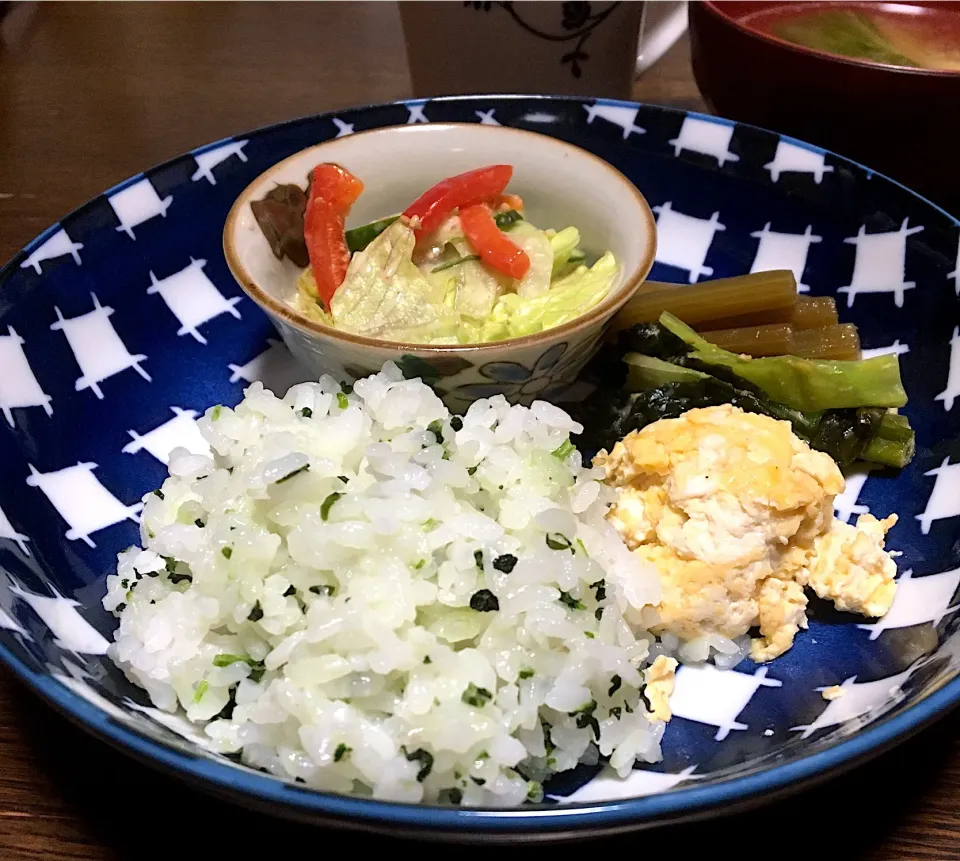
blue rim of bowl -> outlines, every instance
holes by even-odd
[[[77,725],[127,754],[163,772],[187,777],[210,793],[239,800],[257,800],[272,812],[292,818],[329,821],[423,833],[474,834],[520,838],[533,830],[540,839],[630,829],[691,819],[762,803],[848,769],[886,751],[960,705],[960,674],[896,715],[879,719],[855,734],[820,751],[777,766],[703,786],[692,785],[641,797],[592,802],[516,808],[464,808],[390,802],[314,790],[247,768],[181,752],[177,748],[119,724],[104,711],[47,674],[34,673],[5,645],[0,644],[0,658],[30,689]],[[874,175],[936,210],[960,228],[960,220],[896,180],[831,151],[764,128],[693,111],[622,100],[541,95],[487,94],[480,96],[437,97],[432,102],[526,100],[653,109],[748,128],[832,157]],[[95,197],[43,231],[0,269],[0,288],[12,271],[64,221],[82,211]],[[274,131],[310,119],[339,115],[344,112],[423,103],[419,99],[367,105],[306,116],[256,129],[243,136]],[[194,149],[150,168],[148,173],[236,139],[236,135]],[[96,197],[110,195],[143,178],[145,171],[121,182]]]

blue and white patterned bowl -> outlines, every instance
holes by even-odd
[[[304,119],[223,141],[173,160],[106,192],[44,232],[0,273],[0,659],[46,700],[90,730],[147,762],[251,807],[318,822],[345,822],[397,832],[507,839],[565,836],[642,827],[766,799],[879,752],[950,709],[960,698],[960,421],[960,223],[901,186],[831,153],[762,130],[709,117],[630,103],[526,97],[490,97],[399,103]],[[550,802],[509,812],[392,804],[320,793],[247,769],[204,749],[202,736],[174,716],[155,711],[104,655],[115,622],[99,605],[118,550],[136,541],[139,498],[160,483],[173,445],[203,446],[193,419],[213,403],[235,403],[253,379],[279,391],[304,378],[260,310],[239,292],[219,247],[224,217],[241,189],[270,165],[311,144],[362,129],[429,121],[498,123],[553,134],[604,157],[636,183],[658,214],[659,244],[653,278],[688,282],[769,268],[791,268],[809,293],[839,296],[844,318],[858,324],[866,350],[899,352],[918,441],[918,457],[901,475],[855,474],[836,506],[842,519],[866,511],[900,514],[888,545],[902,551],[900,589],[888,617],[871,625],[819,607],[792,651],[762,668],[745,661],[731,673],[685,666],[680,671],[661,764],[637,768],[626,782],[611,781],[584,767],[549,786]],[[827,703],[819,690],[837,683],[845,695]]]

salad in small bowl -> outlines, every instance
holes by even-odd
[[[450,124],[421,128],[397,127],[353,135],[304,150],[266,171],[241,194],[228,215],[224,232],[225,257],[240,285],[271,317],[293,353],[310,368],[348,380],[364,376],[391,358],[413,375],[429,378],[453,405],[500,393],[517,403],[548,393],[561,396],[593,353],[612,317],[639,288],[653,263],[656,225],[646,201],[627,178],[599,158],[555,139],[516,130]]]

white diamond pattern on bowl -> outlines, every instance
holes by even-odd
[[[272,143],[276,131],[252,133],[182,157],[177,184],[154,171],[99,199],[99,209],[84,209],[55,227],[4,270],[7,280],[39,285],[0,315],[0,433],[7,433],[0,466],[0,658],[56,684],[114,725],[177,735],[187,749],[204,741],[179,719],[151,708],[99,668],[114,624],[88,596],[120,548],[135,540],[141,495],[152,489],[174,446],[208,452],[195,421],[207,406],[241,396],[242,387],[257,380],[278,393],[307,377],[256,309],[246,305],[223,264],[217,224],[201,238],[172,239],[203,205],[222,215],[235,195],[266,166],[320,136],[341,137],[379,125],[450,120],[574,130],[572,142],[640,160],[632,179],[655,201],[660,239],[656,262],[676,269],[684,283],[776,266],[790,269],[816,293],[840,296],[865,334],[865,357],[892,353],[906,358],[910,421],[939,422],[922,438],[916,461],[896,481],[880,471],[855,471],[835,503],[838,518],[849,521],[868,511],[880,517],[903,499],[889,546],[904,549],[897,598],[885,619],[842,625],[846,654],[840,656],[823,645],[839,628],[814,619],[793,652],[762,669],[747,663],[731,671],[687,665],[679,670],[664,750],[683,749],[688,759],[638,767],[626,782],[601,774],[557,797],[564,805],[675,794],[733,776],[718,752],[746,743],[743,769],[781,753],[789,759],[820,751],[892,714],[905,715],[926,689],[950,684],[959,667],[960,559],[950,555],[960,535],[960,448],[947,445],[960,437],[960,337],[954,321],[960,310],[960,246],[953,222],[937,268],[912,250],[934,241],[936,210],[914,202],[882,223],[858,212],[856,221],[834,221],[831,209],[791,201],[790,220],[781,212],[737,211],[723,185],[693,188],[710,170],[731,184],[746,176],[772,201],[786,200],[790,184],[800,181],[824,196],[841,175],[865,179],[864,171],[816,148],[771,135],[765,155],[754,154],[738,125],[624,103],[479,99],[420,101],[366,110],[306,121],[297,145]],[[897,663],[896,641],[940,636],[940,650]],[[689,188],[669,188],[660,174],[676,177],[692,170]],[[122,246],[133,256],[107,260],[102,248]],[[827,703],[820,693],[835,684],[842,694]],[[817,680],[803,668],[823,662]],[[63,574],[70,558],[82,574]]]

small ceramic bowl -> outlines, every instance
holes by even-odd
[[[270,316],[293,355],[312,371],[350,380],[378,371],[386,360],[396,361],[407,376],[419,376],[432,385],[452,409],[461,409],[475,399],[501,394],[518,404],[540,397],[560,398],[570,393],[578,372],[597,348],[606,325],[642,284],[653,264],[656,246],[655,219],[644,197],[626,177],[598,156],[556,139],[525,131],[484,125],[432,124],[391,127],[349,135],[300,151],[264,172],[239,195],[226,220],[222,239],[227,263],[243,290]],[[538,226],[560,228],[573,224],[581,231],[583,247],[592,253],[612,252],[621,266],[618,278],[605,300],[579,318],[536,335],[481,345],[427,345],[379,340],[345,332],[303,317],[292,306],[299,269],[292,262],[275,258],[249,207],[276,184],[293,183],[304,187],[309,171],[320,162],[336,162],[363,180],[366,188],[351,212],[347,227],[363,224],[401,210],[440,179],[489,163],[511,163],[515,168],[510,190],[522,196],[528,217]]]

